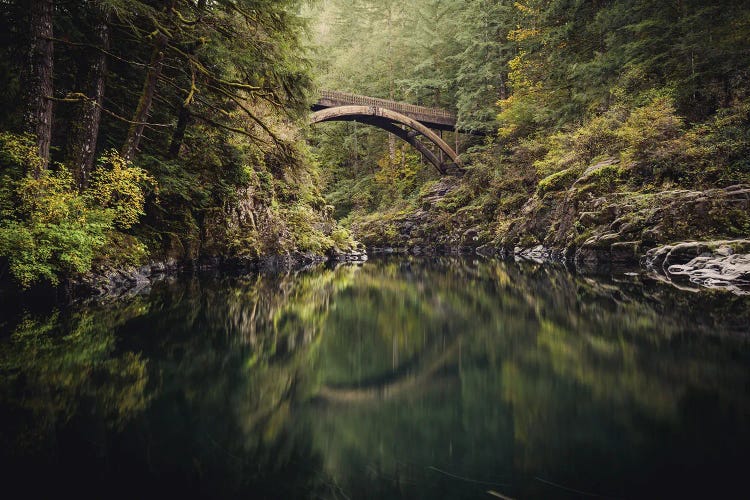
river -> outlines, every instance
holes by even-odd
[[[6,492],[21,486],[29,496],[75,493],[80,498],[564,498],[723,497],[744,486],[750,446],[750,300],[722,293],[692,293],[638,276],[586,277],[555,267],[487,260],[392,258],[355,265],[325,266],[293,273],[229,277],[209,274],[168,279],[144,293],[107,305],[57,309],[42,305],[3,306],[0,322],[0,470]]]

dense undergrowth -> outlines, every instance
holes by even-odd
[[[299,1],[180,2],[105,0],[94,2],[0,2],[0,179],[0,280],[6,288],[68,284],[82,278],[113,275],[127,268],[215,265],[252,266],[264,257],[306,254],[319,256],[352,248],[355,241],[333,220],[333,209],[320,193],[320,169],[300,137],[301,122],[307,114],[312,72],[302,41],[304,26]]]
[[[153,178],[142,169],[133,166],[114,151],[102,155],[92,173],[90,185],[80,192],[69,169],[60,163],[49,169],[41,169],[42,161],[36,152],[32,137],[2,133],[0,137],[0,242],[0,254],[6,259],[10,273],[23,288],[42,281],[58,284],[63,277],[76,273],[85,273],[91,268],[95,259],[107,256],[119,265],[136,263],[146,258],[146,249],[139,241],[123,232],[131,228],[143,214],[146,195],[154,193],[156,185]]]
[[[567,204],[575,211],[577,220],[587,202],[604,197],[616,198],[620,205],[640,204],[636,211],[645,212],[663,202],[658,194],[673,191],[698,191],[750,183],[750,106],[745,100],[720,110],[706,122],[688,123],[677,113],[670,97],[659,96],[631,111],[622,106],[592,118],[579,127],[566,131],[543,133],[509,142],[497,138],[472,148],[464,157],[468,172],[460,179],[431,180],[397,202],[389,200],[367,213],[352,211],[344,221],[353,225],[355,235],[372,246],[419,247],[440,245],[446,249],[487,244],[500,248],[527,247],[545,243],[559,247],[582,244],[592,233],[584,224],[574,220],[569,241],[556,240],[560,220],[540,213]],[[739,206],[737,212],[728,212],[713,220],[715,234],[701,233],[695,224],[677,228],[670,238],[741,237],[750,234],[750,215]],[[421,223],[417,231],[402,232],[403,225],[411,220]]]
[[[138,167],[113,150],[101,155],[85,188],[78,187],[69,168],[61,162],[43,170],[31,136],[3,133],[0,137],[0,172],[2,183],[0,194],[0,251],[10,276],[23,288],[42,283],[57,285],[63,280],[87,273],[93,268],[139,266],[154,260],[194,261],[210,256],[254,259],[293,252],[306,252],[323,255],[331,249],[348,250],[355,245],[347,230],[338,226],[332,217],[332,207],[327,204],[317,189],[316,171],[300,152],[296,158],[256,160],[256,165],[248,165],[239,148],[229,156],[205,157],[206,148],[187,155],[180,161],[164,161],[156,157],[140,157]]]
[[[652,245],[688,239],[717,238],[746,238],[750,233],[750,217],[744,190],[750,182],[750,108],[747,37],[750,27],[750,5],[746,2],[721,2],[711,6],[692,1],[663,7],[652,1],[624,2],[613,0],[593,4],[561,1],[491,2],[465,1],[450,5],[426,0],[418,3],[422,22],[409,10],[390,4],[387,30],[361,39],[347,26],[330,28],[317,37],[326,54],[362,52],[368,61],[370,47],[391,47],[389,40],[418,39],[409,51],[387,53],[399,74],[370,73],[368,64],[349,69],[338,64],[321,76],[321,85],[427,103],[458,110],[458,125],[466,131],[488,131],[484,137],[462,135],[460,147],[467,173],[460,179],[440,178],[428,164],[402,161],[402,147],[393,148],[382,133],[350,124],[332,125],[314,135],[315,150],[321,162],[329,167],[327,197],[353,235],[371,247],[472,252],[476,247],[510,250],[543,245],[572,255],[577,248],[628,242],[633,257]],[[441,18],[440,31],[414,29],[433,15]],[[431,61],[441,53],[441,80],[434,79],[426,61]],[[384,17],[377,8],[373,25]],[[353,14],[341,8],[341,20]],[[456,36],[473,32],[473,40]]]

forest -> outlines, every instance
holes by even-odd
[[[392,0],[98,0],[94,1],[8,0],[0,1],[0,177],[0,277],[18,288],[67,284],[84,276],[102,276],[143,266],[251,266],[271,257],[308,260],[379,248],[418,252],[500,254],[533,248],[582,263],[635,261],[656,247],[686,240],[713,241],[736,240],[750,235],[750,95],[750,4],[746,1],[417,0],[409,3]],[[442,176],[408,145],[378,129],[354,122],[308,125],[309,108],[323,88],[452,110],[460,133],[451,136],[467,172],[462,176]]]
[[[748,81],[750,10],[748,2],[654,1],[487,1],[351,2],[330,0],[319,7],[315,34],[319,47],[320,86],[456,110],[460,132],[460,152],[468,173],[460,179],[442,177],[405,144],[394,148],[393,141],[373,128],[352,123],[326,126],[313,136],[314,150],[327,169],[327,198],[336,208],[336,215],[365,246],[505,255],[520,251],[596,267],[614,262],[635,265],[652,248],[684,240],[719,241],[747,238],[750,228],[747,183],[750,179]]]
[[[318,170],[300,137],[313,77],[302,38],[305,29],[297,1],[115,1],[97,2],[9,1],[0,3],[2,23],[2,114],[0,149],[2,183],[0,237],[3,272],[23,287],[39,284],[58,284],[96,268],[99,273],[155,261],[180,263],[230,256],[240,261],[297,251],[321,253],[337,245],[346,249],[351,239],[332,221],[321,193]]]
[[[405,499],[734,498],[743,489],[750,446],[750,39],[749,0],[0,0],[0,463],[5,491],[31,498],[220,498]]]

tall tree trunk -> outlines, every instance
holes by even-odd
[[[189,106],[183,103],[180,108],[178,116],[178,120],[170,145],[168,158],[175,159],[178,157],[191,116],[189,109]]]
[[[53,92],[53,62],[54,48],[52,39],[53,35],[53,26],[52,22],[54,6],[53,0],[31,0],[30,5],[30,45],[23,77],[24,98],[26,105],[24,120],[24,129],[36,137],[38,154],[44,161],[43,168],[48,164],[51,141],[52,129],[53,103],[51,99]]]
[[[127,159],[132,159],[136,153],[145,127],[145,123],[148,118],[155,93],[157,84],[162,68],[165,55],[165,50],[168,40],[165,35],[160,32],[156,36],[156,40],[141,94],[136,110],[132,118],[132,122],[128,131],[121,153]]]
[[[102,50],[93,49],[88,59],[89,67],[87,72],[85,93],[88,98],[81,105],[76,117],[68,140],[66,158],[68,165],[72,168],[78,187],[85,187],[94,161],[101,118],[101,108],[103,101],[107,68],[107,57],[105,53],[109,49],[110,39],[109,14],[103,10],[98,5],[94,7],[96,16],[95,37],[95,45]]]
[[[191,121],[191,114],[189,110],[190,103],[186,101],[180,107],[178,114],[178,122],[172,137],[168,154],[169,159],[175,159],[179,156],[179,152],[183,143],[186,131]],[[207,0],[199,0],[197,4],[197,8],[199,15],[199,23],[202,19],[206,6]],[[195,52],[197,46],[192,46],[188,52],[192,56]]]

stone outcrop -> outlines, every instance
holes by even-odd
[[[138,267],[133,266],[123,267],[118,267],[107,265],[102,265],[83,275],[69,280],[66,284],[66,295],[73,300],[90,300],[113,299],[147,292],[153,283],[161,280],[180,271],[185,267],[177,260],[171,259],[166,261],[154,262]]]
[[[414,209],[382,214],[376,219],[357,222],[352,227],[353,235],[367,246],[368,251],[373,254],[406,253],[421,255],[473,255],[477,248],[487,243],[487,238],[484,234],[483,216],[472,211],[455,207],[446,207],[449,198],[460,186],[460,180],[455,177],[444,177],[431,186],[429,190],[420,197],[419,204]]]
[[[747,239],[750,235],[750,184],[700,190],[680,189],[628,191],[623,179],[631,175],[615,158],[607,158],[581,171],[562,172],[549,182],[540,182],[536,192],[518,209],[500,216],[492,207],[466,206],[467,200],[460,200],[461,182],[455,179],[440,179],[422,195],[414,209],[387,214],[354,227],[354,235],[362,240],[373,253],[458,254],[512,257],[536,262],[561,261],[575,265],[578,270],[590,272],[606,272],[641,269],[646,255],[653,256],[667,245],[678,246],[674,256],[685,247],[673,244],[682,241],[701,241],[705,248],[721,246],[721,242]],[[671,265],[685,266],[662,270],[660,275],[673,282],[684,281],[696,285],[737,291],[743,289],[742,280],[746,279],[744,257],[736,248],[731,255],[706,256],[704,250]]]
[[[699,286],[714,289],[727,290],[737,294],[750,295],[750,239],[703,242],[685,242],[657,247],[647,252],[644,262],[648,269],[667,280],[678,284]]]
[[[741,185],[697,191],[687,190],[671,190],[652,193],[636,192],[597,193],[593,188],[583,189],[580,178],[568,191],[548,193],[541,197],[532,197],[522,210],[522,215],[511,225],[499,245],[510,249],[519,246],[527,248],[541,244],[546,247],[564,250],[567,257],[582,265],[615,262],[636,264],[645,252],[656,246],[690,238],[706,240],[747,236],[750,232],[750,186]]]

